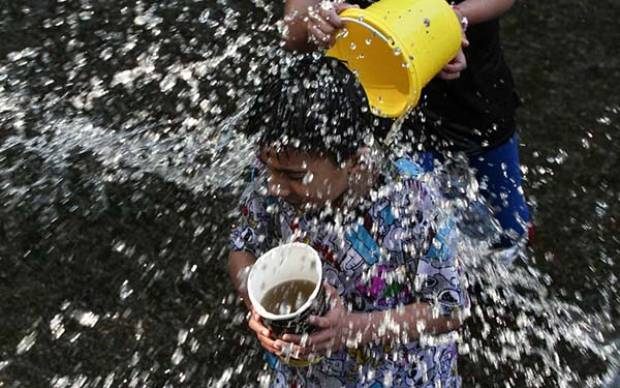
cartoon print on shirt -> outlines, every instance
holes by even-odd
[[[363,225],[355,224],[345,233],[345,238],[351,243],[352,247],[364,260],[369,265],[373,265],[380,259],[380,249],[375,240]]]
[[[428,252],[425,256],[432,266],[437,269],[453,267],[454,265],[454,254],[451,245],[454,243],[449,235],[454,227],[451,222],[450,224],[442,226],[435,235],[432,243],[429,248]]]
[[[346,243],[351,247],[345,251],[346,253],[340,263],[340,269],[350,276],[362,269],[369,262],[361,256],[358,251],[353,248],[349,242]]]
[[[423,387],[427,385],[431,387],[435,386],[433,381],[428,377],[434,375],[435,361],[434,363],[436,348],[434,347],[430,347],[414,355],[415,359],[412,367],[408,372],[405,379],[407,386]]]
[[[319,254],[324,261],[334,266],[337,270],[342,271],[342,263],[337,255],[340,250],[338,247],[339,246],[338,242],[334,236],[325,236],[325,238],[317,238],[313,240],[310,244]]]
[[[339,271],[332,266],[328,263],[323,263],[323,278],[325,282],[326,282],[336,289],[339,295],[343,296],[345,292],[345,288],[343,283],[340,278]]]
[[[453,349],[443,349],[438,351],[438,364],[441,376],[445,377],[449,377],[457,372],[457,365],[455,361],[456,353]]]

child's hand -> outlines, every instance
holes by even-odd
[[[439,75],[440,78],[446,80],[453,80],[459,78],[462,71],[466,69],[467,65],[466,58],[463,51],[463,48],[467,48],[469,46],[469,42],[465,34],[465,30],[467,25],[462,23],[462,33],[461,48],[455,57],[446,65],[443,68]],[[459,20],[464,20],[463,16],[458,9],[454,9],[455,13],[456,13]]]
[[[456,79],[460,77],[462,71],[466,69],[467,65],[466,59],[462,49],[462,47],[457,54],[455,58],[453,58],[451,62],[444,66],[439,75],[441,79],[448,80],[452,80]]]
[[[346,343],[350,332],[349,319],[350,314],[345,307],[336,289],[325,283],[325,289],[332,305],[327,314],[321,317],[315,316],[310,316],[308,321],[312,324],[323,329],[309,336],[303,336],[287,334],[283,336],[283,340],[291,343],[300,346],[301,355],[308,356],[317,353],[326,353],[341,349]]]
[[[254,309],[255,308],[251,308],[250,314],[251,314],[248,325],[251,330],[255,332],[257,338],[264,349],[272,353],[277,354],[281,353],[283,344],[281,340],[275,339],[269,329],[262,324],[262,319]]]
[[[343,27],[343,23],[341,19],[338,15],[345,9],[358,6],[345,3],[336,3],[328,1],[324,1],[316,6],[308,7],[308,19],[307,23],[308,37],[309,41],[318,47],[327,48],[333,44],[335,38],[335,34],[337,30]]]

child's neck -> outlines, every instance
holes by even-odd
[[[333,206],[341,211],[343,210],[356,209],[362,207],[368,203],[370,199],[370,192],[375,187],[379,180],[378,170],[369,170],[364,173],[358,175],[350,180],[348,188],[333,202]]]

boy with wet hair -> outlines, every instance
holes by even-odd
[[[446,334],[458,330],[470,306],[450,219],[440,211],[441,198],[420,177],[420,168],[410,159],[381,158],[373,139],[385,135],[390,123],[371,116],[363,91],[352,74],[338,61],[305,59],[293,64],[264,85],[251,111],[248,129],[258,138],[260,166],[243,199],[241,220],[232,230],[229,272],[233,283],[251,311],[248,325],[268,354],[267,359],[275,374],[273,386],[323,387],[328,386],[379,386],[450,387],[461,386],[457,370],[457,352],[454,337]],[[305,242],[315,248],[321,257],[326,290],[331,300],[329,310],[323,317],[311,316],[309,322],[318,329],[306,337],[288,334],[276,338],[249,304],[245,285],[248,269],[261,254],[280,244],[293,241]],[[322,355],[320,362],[308,367],[292,367],[276,356],[306,358]],[[443,340],[426,343],[421,339],[440,334]]]

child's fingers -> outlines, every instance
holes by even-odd
[[[332,325],[331,321],[327,318],[323,317],[319,317],[313,315],[309,317],[309,323],[315,326],[325,329],[331,327]]]
[[[318,44],[322,46],[324,46],[328,45],[331,40],[331,36],[327,35],[319,28],[314,24],[313,23],[309,23],[309,30],[310,34],[316,42]]]
[[[296,344],[301,344],[302,340],[303,340],[303,336],[299,335],[289,334],[284,334],[282,338],[284,341]]]
[[[273,341],[266,337],[259,337],[259,341],[262,347],[266,350],[272,353],[276,354],[280,354],[282,350],[276,342],[277,341]]]
[[[271,336],[271,332],[253,315],[252,319],[248,323],[249,328],[254,331],[259,342],[263,348],[270,352],[278,354],[282,350],[276,345],[276,341]]]
[[[269,337],[271,334],[270,330],[263,325],[259,320],[253,317],[248,323],[249,328],[254,331],[254,332],[263,336]]]
[[[333,33],[338,27],[331,24],[329,20],[330,19],[326,19],[321,11],[315,12],[317,11],[308,13],[309,20],[324,33],[329,34]]]
[[[325,8],[321,7],[319,10],[319,14],[323,20],[323,21],[327,23],[334,29],[343,28],[343,23],[341,19],[336,11],[334,7],[329,8]]]
[[[445,66],[442,70],[443,72],[450,73],[457,73],[463,71],[466,67],[464,64],[460,63],[456,62],[458,63],[450,63]]]
[[[308,12],[308,18],[314,22],[319,25],[324,29],[333,31],[339,28],[338,21],[339,23],[340,19],[336,13],[332,11],[328,11],[322,8],[319,8]]]
[[[305,354],[305,350],[300,346],[292,343],[286,342],[279,340],[275,340],[275,344],[280,350],[280,354],[291,356],[297,358]]]
[[[326,329],[328,330],[323,330],[315,334],[311,335],[308,339],[307,343],[307,347],[308,347],[314,350],[319,345],[325,342],[333,341],[333,340],[337,332],[333,329]]]
[[[338,14],[349,8],[360,8],[359,5],[355,4],[341,3],[339,3],[335,5],[335,12]]]
[[[451,80],[458,79],[460,76],[460,72],[458,73],[454,73],[446,72],[442,71],[440,74],[440,78],[444,80]]]
[[[466,69],[467,65],[465,57],[461,50],[454,59],[449,63],[443,67],[441,74],[441,78],[446,79],[453,79],[459,77],[461,72]]]
[[[308,345],[303,348],[306,355],[313,354],[319,354],[324,353],[329,350],[334,350],[337,339],[337,334],[335,330],[330,329],[322,332],[318,334],[313,338],[309,341]]]

